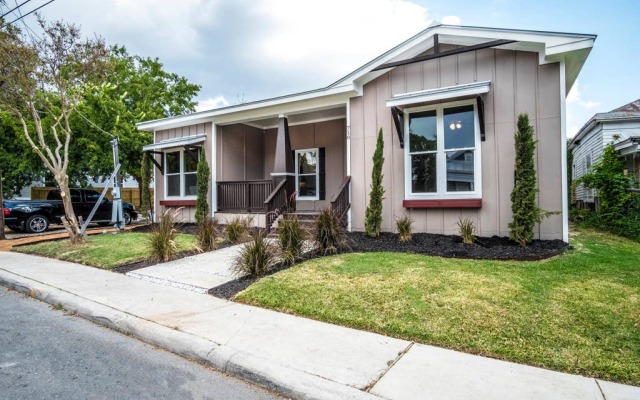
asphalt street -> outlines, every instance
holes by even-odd
[[[85,320],[18,293],[0,287],[0,398],[5,399],[244,399],[278,399],[279,397],[262,389],[111,330]]]

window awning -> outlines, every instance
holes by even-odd
[[[143,147],[143,152],[152,151],[169,148],[178,147],[190,146],[204,142],[206,138],[206,134],[199,134],[199,135],[177,138],[167,139],[153,144],[147,145]]]
[[[488,92],[492,81],[482,81],[466,84],[446,87],[419,91],[395,95],[393,98],[386,101],[386,107],[394,107],[452,99],[456,98],[477,96]]]

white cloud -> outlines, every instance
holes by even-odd
[[[580,84],[577,78],[572,88],[568,94],[566,100],[567,104],[574,104],[578,105],[587,109],[592,109],[597,107],[602,103],[595,101],[587,100],[583,100],[581,91],[580,90]]]
[[[579,81],[577,78],[571,90],[568,94],[566,98],[567,135],[570,138],[575,136],[584,123],[585,123],[597,112],[594,110],[602,104],[596,101],[583,99]]]
[[[461,25],[461,20],[459,16],[446,16],[442,18],[442,23],[446,25]]]
[[[229,103],[224,96],[216,96],[218,97],[208,98],[200,101],[196,107],[196,111],[202,111],[209,110],[217,108],[225,107],[229,105]]]

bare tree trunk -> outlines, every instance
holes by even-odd
[[[3,194],[2,175],[2,171],[0,171],[0,240],[5,240],[5,229],[4,210],[4,206],[3,202],[4,202]]]
[[[76,244],[83,242],[83,238],[81,234],[81,230],[74,212],[68,182],[68,176],[65,175],[63,178],[55,177],[61,192],[61,196],[65,213],[65,217],[63,220],[63,224],[68,233],[71,243]]]

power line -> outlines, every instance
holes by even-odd
[[[12,9],[8,11],[2,15],[0,15],[0,18],[2,18],[4,17],[15,10],[16,10],[25,4],[30,2],[32,0],[27,0],[25,1],[19,5],[18,5]]]
[[[46,3],[27,13],[12,21],[7,24],[4,26],[12,24],[35,12],[47,5],[51,3],[56,0],[51,0]]]

